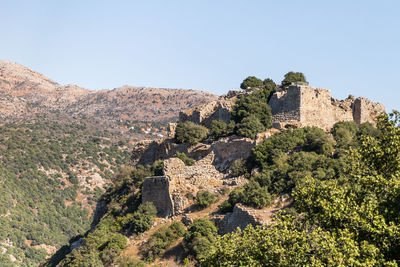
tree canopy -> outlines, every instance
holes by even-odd
[[[241,89],[254,88],[262,87],[264,85],[262,80],[261,80],[254,76],[250,76],[243,80],[243,81],[240,86]]]
[[[295,72],[291,71],[287,73],[286,73],[284,77],[284,80],[282,80],[281,85],[282,87],[286,87],[290,85],[293,82],[307,82],[304,74],[300,72]]]

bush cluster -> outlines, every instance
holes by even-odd
[[[261,186],[257,181],[251,180],[249,183],[242,187],[237,187],[229,194],[229,198],[219,206],[219,210],[224,213],[231,212],[236,203],[241,203],[248,206],[256,208],[261,208],[269,206],[271,203],[271,196],[266,186]]]
[[[172,243],[176,241],[176,240],[184,235],[186,231],[183,224],[180,222],[175,221],[171,225],[167,226],[163,226],[156,231],[150,238],[146,244],[143,249],[143,253],[146,261],[154,261],[158,257],[163,255],[166,249],[170,247]]]
[[[184,245],[194,257],[197,261],[205,258],[212,253],[214,249],[213,245],[215,241],[218,234],[218,230],[214,223],[207,218],[201,218],[193,220],[195,221],[189,226],[184,238]]]
[[[144,232],[148,230],[152,225],[154,218],[156,217],[157,211],[154,205],[150,202],[146,202],[138,206],[137,212],[127,214],[123,217],[120,217],[118,221],[124,229],[127,229],[129,233],[139,234]]]
[[[222,121],[218,120],[213,120],[211,124],[211,127],[210,134],[215,140],[221,137],[224,137],[229,136],[235,133],[235,127],[236,125],[234,121],[232,119],[228,124]]]
[[[230,171],[232,176],[235,177],[239,176],[244,175],[249,172],[248,171],[246,164],[246,161],[243,159],[237,159],[239,160],[235,160],[230,167]]]
[[[201,141],[206,138],[209,132],[209,131],[206,127],[196,124],[192,122],[188,121],[189,122],[182,122],[177,124],[175,132],[175,139],[180,143],[188,143],[192,145],[193,145]]]
[[[198,208],[203,209],[207,207],[216,202],[217,197],[216,196],[216,195],[211,193],[207,191],[199,191],[196,196],[195,203],[195,204]]]

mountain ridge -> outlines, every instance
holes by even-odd
[[[108,125],[112,124],[118,119],[122,118],[139,121],[163,121],[176,119],[176,114],[180,111],[217,99],[217,95],[202,91],[190,89],[175,89],[144,87],[126,85],[112,89],[90,90],[71,84],[62,85],[52,80],[46,76],[14,62],[2,60],[0,64],[0,116],[3,120],[10,121],[17,119],[28,119],[37,114],[64,113],[72,116],[85,117],[102,116],[98,118]]]

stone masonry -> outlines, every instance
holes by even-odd
[[[273,95],[269,102],[271,109],[273,126],[277,128],[283,128],[288,125],[292,125],[297,123],[299,127],[312,126],[316,126],[325,130],[330,130],[335,123],[341,121],[354,121],[358,124],[365,122],[375,123],[375,119],[380,113],[385,112],[385,107],[380,103],[376,103],[372,102],[366,98],[360,97],[355,99],[353,96],[349,96],[347,99],[340,101],[331,97],[331,94],[329,90],[302,85],[293,85],[285,90],[280,90]]]
[[[212,120],[220,120],[228,123],[231,117],[230,113],[235,102],[238,96],[242,94],[242,92],[229,91],[228,95],[221,96],[218,100],[212,101],[208,103],[190,110],[180,112],[179,117],[179,122],[191,121],[198,124],[201,124],[210,128]]]
[[[380,103],[373,102],[363,97],[354,98],[351,94],[346,100],[339,100],[332,98],[329,90],[309,86],[305,84],[294,84],[285,89],[281,89],[274,93],[269,102],[271,108],[273,127],[279,129],[287,127],[296,127],[315,126],[329,131],[335,123],[341,121],[354,121],[359,124],[366,122],[375,123],[375,119],[380,113],[385,112],[385,107]],[[226,95],[222,96],[217,100],[208,103],[191,110],[179,113],[179,122],[190,121],[210,127],[212,120],[221,120],[228,123],[231,117],[230,113],[237,98],[250,93],[252,91],[238,92],[231,91]]]
[[[214,157],[214,153],[210,153],[208,156],[198,161],[192,166],[186,166],[179,158],[172,158],[165,160],[163,168],[164,176],[146,178],[143,185],[142,202],[151,202],[156,206],[159,216],[165,217],[177,215],[182,213],[193,204],[194,198],[199,191],[206,191],[215,192],[223,186],[223,179],[225,175],[219,172],[212,164]]]

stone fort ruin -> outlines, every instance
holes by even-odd
[[[325,130],[330,130],[335,123],[341,121],[353,121],[359,124],[366,122],[375,123],[375,119],[380,113],[385,112],[385,108],[383,104],[371,101],[367,98],[361,97],[356,98],[351,95],[344,100],[339,100],[332,98],[329,90],[309,86],[305,83],[293,83],[288,88],[280,89],[273,95],[268,103],[271,107],[273,127],[280,129],[287,127],[296,127],[315,126]],[[179,122],[190,121],[209,126],[214,119],[229,122],[230,118],[230,112],[237,98],[244,94],[251,93],[247,91],[239,92],[230,91],[227,96],[221,96],[220,99],[206,104],[197,108],[180,113],[179,118]]]
[[[222,138],[210,144],[202,143],[192,146],[185,144],[177,144],[171,139],[166,139],[158,142],[154,141],[148,144],[139,144],[136,154],[131,157],[134,162],[142,164],[151,164],[158,159],[163,159],[163,176],[145,178],[143,185],[142,202],[150,201],[157,207],[158,216],[165,217],[176,216],[190,212],[197,192],[203,191],[218,192],[223,189],[230,188],[244,184],[248,180],[240,177],[230,177],[228,171],[229,167],[235,160],[248,158],[251,154],[251,150],[258,143],[285,128],[295,127],[316,126],[328,132],[337,121],[353,121],[359,124],[366,122],[375,123],[375,119],[380,113],[385,112],[385,107],[380,103],[373,102],[363,97],[356,98],[351,95],[343,101],[332,98],[329,90],[311,87],[303,83],[295,83],[284,89],[280,89],[273,94],[268,104],[271,108],[273,127],[276,129],[270,129],[258,135],[256,140],[234,136]],[[179,122],[190,121],[210,127],[212,120],[221,120],[228,123],[231,117],[232,108],[238,98],[247,94],[251,94],[252,90],[232,91],[217,100],[179,114]],[[266,223],[258,218],[260,213],[244,206],[236,205],[232,214],[225,217],[221,224],[221,231],[225,233],[232,231],[239,227],[244,228],[248,223],[255,225]],[[183,152],[197,161],[191,166],[187,166],[179,159],[173,157],[178,152]],[[175,135],[171,126],[171,138]]]

